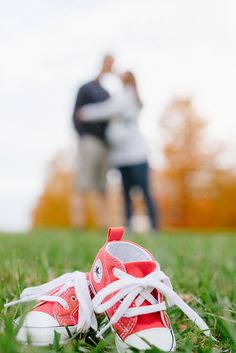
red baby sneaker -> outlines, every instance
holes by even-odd
[[[60,334],[60,344],[65,344],[69,337],[66,325],[72,335],[78,332],[85,332],[91,327],[96,328],[96,320],[92,305],[90,291],[88,283],[87,274],[77,271],[72,273],[67,273],[45,284],[36,287],[26,288],[22,293],[19,300],[5,304],[5,308],[19,303],[23,303],[31,301],[36,301],[39,303],[25,317],[22,325],[17,334],[17,340],[23,343],[30,341],[32,345],[39,346],[46,346],[53,343],[55,330]]]
[[[98,334],[100,337],[110,326],[116,333],[115,341],[117,349],[119,353],[126,352],[129,346],[131,346],[141,350],[150,348],[149,344],[167,352],[174,351],[176,346],[175,338],[165,310],[167,306],[177,305],[207,336],[211,335],[208,327],[204,321],[173,291],[169,278],[161,271],[159,265],[150,252],[133,242],[121,240],[124,232],[123,228],[110,228],[108,232],[108,239],[105,245],[98,253],[94,262],[89,276],[94,297],[92,301],[94,309],[96,313],[105,313],[108,319],[108,323],[102,328]],[[165,296],[167,303],[163,301]]]

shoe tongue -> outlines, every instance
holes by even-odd
[[[135,277],[140,278],[144,277],[152,272],[157,268],[157,264],[153,261],[138,261],[136,262],[130,262],[124,263],[127,273]]]

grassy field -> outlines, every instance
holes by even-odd
[[[218,341],[213,342],[198,331],[177,308],[167,309],[176,335],[178,352],[236,352],[236,280],[235,276],[236,268],[236,234],[220,232],[216,233],[176,232],[168,233],[163,232],[156,237],[149,235],[144,236],[130,235],[130,239],[149,249],[160,263],[163,270],[171,277],[174,288],[207,322]],[[22,346],[15,341],[12,320],[21,314],[25,308],[21,306],[9,308],[7,312],[3,307],[4,303],[18,297],[23,288],[43,283],[63,273],[78,270],[89,271],[92,262],[97,252],[105,240],[106,234],[92,232],[54,231],[35,231],[27,234],[17,235],[0,235],[0,353],[29,353],[62,352],[66,353],[79,352],[81,348],[89,345],[83,340],[74,339],[64,347],[60,347],[55,339],[53,346],[46,348],[38,348],[26,346]],[[96,352],[116,352],[112,334],[109,335],[95,347],[89,346],[89,350]],[[149,350],[149,352],[157,352],[157,350]]]

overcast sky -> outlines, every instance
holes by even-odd
[[[209,121],[207,133],[210,141],[224,141],[228,148],[227,160],[231,161],[236,151],[236,105],[235,100],[236,64],[236,23],[235,19],[236,7],[235,0],[58,0],[10,0],[6,1],[0,0],[1,7],[0,16],[0,96],[0,117],[1,121],[0,136],[0,230],[22,230],[30,226],[30,211],[43,187],[48,163],[58,151],[74,147],[75,140],[70,119],[76,91],[79,85],[95,75],[102,56],[107,51],[113,52],[117,59],[117,66],[121,69],[130,68],[136,73],[145,107],[142,114],[142,128],[149,144],[151,157],[161,138],[161,133],[158,127],[158,119],[168,100],[175,95],[193,95],[196,107]]]

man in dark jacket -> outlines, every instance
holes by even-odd
[[[108,152],[105,137],[105,132],[108,122],[107,118],[98,122],[85,122],[80,119],[79,111],[82,106],[86,104],[96,103],[104,101],[109,98],[109,93],[100,85],[100,80],[104,74],[111,72],[114,60],[112,56],[106,55],[103,60],[101,69],[99,75],[93,80],[80,87],[77,96],[73,116],[73,121],[75,129],[79,136],[79,174],[76,178],[76,183],[79,189],[79,193],[83,195],[83,206],[86,214],[86,207],[91,215],[91,209],[95,210],[96,208],[100,210],[104,208],[104,203],[102,206],[100,201],[105,202],[106,179],[108,164]],[[93,222],[99,226],[104,225],[102,219],[102,215],[95,215],[97,211],[94,212]]]

